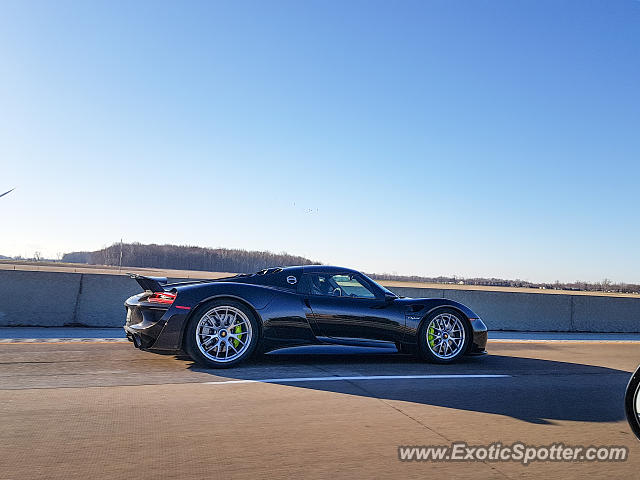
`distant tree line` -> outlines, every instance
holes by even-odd
[[[436,277],[408,276],[385,274],[375,274],[368,274],[373,278],[379,280],[388,280],[431,283],[488,286],[530,288],[554,290],[585,291],[617,293],[631,293],[640,294],[640,284],[620,283],[614,283],[608,279],[605,279],[600,282],[585,282],[581,281],[571,282],[562,282],[556,281],[552,283],[539,283],[520,280],[507,280],[495,278],[465,278],[440,276]]]
[[[62,261],[68,263],[82,263],[91,264],[91,252],[72,252],[70,253],[63,254]]]
[[[115,265],[172,269],[212,271],[240,273],[249,273],[273,266],[281,266],[304,265],[318,263],[303,257],[291,255],[283,252],[278,254],[266,251],[250,251],[238,249],[208,248],[189,246],[166,245],[131,243],[117,243],[103,249],[92,252],[74,252],[66,254],[62,257],[62,262],[79,263],[85,263],[99,265]]]

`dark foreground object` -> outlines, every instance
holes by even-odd
[[[256,273],[215,280],[167,284],[165,279],[134,276],[145,292],[128,299],[125,329],[128,338],[139,348],[156,352],[173,353],[184,351],[195,361],[213,367],[231,367],[247,359],[257,352],[262,353],[292,346],[320,344],[347,345],[365,347],[395,345],[402,353],[414,353],[423,359],[435,363],[453,363],[466,355],[486,353],[487,328],[478,315],[460,303],[442,298],[420,299],[399,297],[361,273],[347,268],[324,266],[305,266],[269,269]]]
[[[632,376],[627,386],[625,397],[625,411],[627,418],[632,430],[640,440],[640,365],[638,367]]]

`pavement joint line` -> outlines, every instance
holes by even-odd
[[[425,423],[406,412],[399,406],[394,405],[391,401],[374,394],[354,379],[361,379],[361,376],[352,377],[351,375],[346,381],[355,388],[363,392],[368,396],[375,398],[384,405],[411,420],[421,427],[426,429],[450,442],[452,441],[447,436],[431,427]],[[483,461],[482,463],[498,473],[505,478],[510,478],[507,474],[495,466]],[[409,377],[431,378],[432,377],[451,377],[451,374],[447,375],[439,374],[441,375],[413,375]],[[330,371],[318,365],[311,365],[329,375],[332,375]],[[486,375],[486,377],[496,378],[513,377],[510,375],[503,375],[495,374],[494,376],[490,375]],[[473,377],[478,378],[481,374],[477,374]],[[457,374],[456,377],[462,376],[462,374]],[[379,377],[389,377],[387,376],[376,376]]]
[[[399,380],[422,379],[454,379],[487,378],[509,378],[513,376],[504,374],[434,374],[430,375],[384,375],[362,376],[337,376],[305,377],[274,378],[260,379],[246,379],[203,382],[200,384],[211,385],[243,384],[258,383],[296,383],[322,381],[346,381],[369,380]]]
[[[404,416],[408,418],[420,426],[444,439],[448,442],[453,443],[453,440],[441,432],[431,427],[417,418],[414,417],[400,408],[392,404],[390,400],[379,397],[377,397],[382,403]],[[480,462],[491,469],[497,472],[503,477],[508,479],[512,478],[505,473],[495,466],[491,464],[484,460]],[[367,392],[367,393],[371,394],[371,392]],[[363,388],[361,389],[366,392]]]

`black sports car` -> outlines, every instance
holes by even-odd
[[[429,361],[449,364],[465,355],[486,353],[487,328],[480,318],[464,305],[444,298],[419,299],[399,297],[363,274],[350,269],[331,266],[299,266],[283,268],[270,268],[254,273],[213,280],[167,283],[167,279],[132,275],[146,292],[130,297],[125,303],[127,314],[125,328],[127,337],[137,348],[159,352],[187,352],[194,361],[213,367],[230,367],[246,359],[256,352],[265,352],[292,346],[315,344],[335,344],[371,347],[394,343],[400,352],[412,352]]]

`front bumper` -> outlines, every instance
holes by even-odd
[[[471,321],[472,331],[472,339],[467,350],[466,354],[471,355],[482,355],[487,353],[486,348],[488,336],[488,330],[485,324],[479,317]]]

